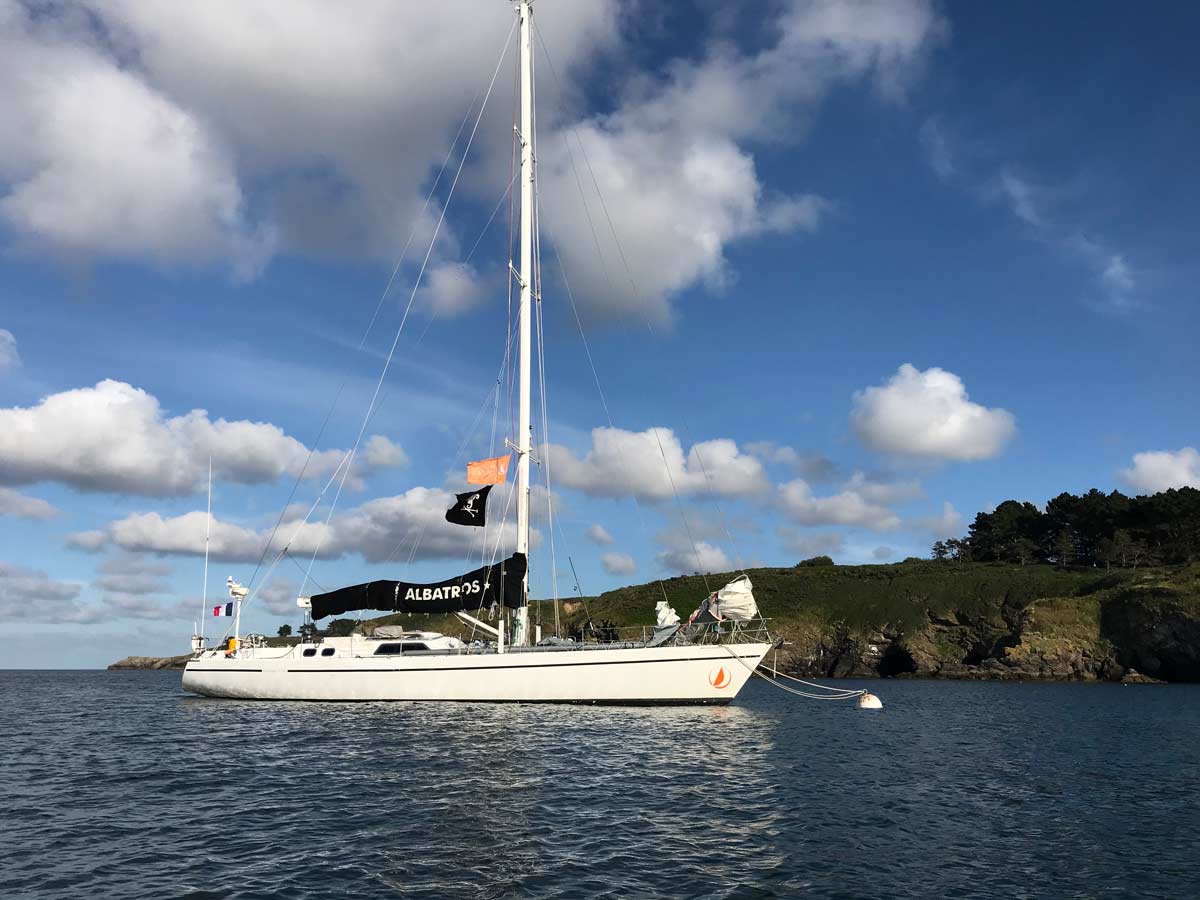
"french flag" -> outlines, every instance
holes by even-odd
[[[213,617],[226,616],[233,616],[233,602],[230,602],[224,605],[213,606]]]

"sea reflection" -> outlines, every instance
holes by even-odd
[[[0,832],[6,851],[5,896],[26,897],[379,897],[876,896],[1173,896],[1192,876],[1200,819],[1192,800],[1200,789],[1200,704],[1197,689],[901,682],[872,685],[887,704],[882,713],[861,713],[850,704],[805,702],[755,683],[730,707],[612,707],[407,703],[339,704],[212,700],[182,694],[178,672],[0,674],[0,731],[7,737],[0,786],[7,805]]]

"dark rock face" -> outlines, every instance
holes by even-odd
[[[1185,609],[1182,599],[1173,590],[1160,588],[1126,590],[1102,607],[1102,629],[1117,649],[1117,656],[1123,666],[1157,680],[1200,682],[1200,620]]]
[[[1165,681],[1200,681],[1200,618],[1183,598],[1166,588],[1134,587],[1099,602],[1085,597],[1030,602],[1025,605],[1000,604],[990,609],[927,613],[925,626],[902,634],[885,628],[856,633],[842,624],[782,635],[787,642],[776,658],[781,671],[804,677],[924,677],[1001,680],[1092,680],[1158,683]]]

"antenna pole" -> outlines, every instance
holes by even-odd
[[[209,551],[211,527],[212,473],[212,462],[210,454],[208,465],[208,478],[207,501],[205,545],[205,553],[202,596],[202,605],[199,630],[199,636],[201,640],[201,648],[203,644],[205,615],[207,611],[207,586],[209,562]]]
[[[517,483],[518,492],[516,552],[528,555],[529,546],[529,508],[530,492],[529,469],[531,446],[531,313],[534,273],[532,254],[535,168],[532,113],[532,0],[519,0],[517,8],[520,28],[520,123],[517,137],[520,144],[520,201],[519,406],[517,445],[518,460]],[[513,646],[529,646],[528,603],[528,570],[522,585],[523,603],[514,616]]]

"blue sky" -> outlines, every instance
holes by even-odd
[[[1196,58],[1189,48],[1200,14],[1184,5],[1137,14],[1123,4],[1090,4],[1085,15],[1039,4],[768,2],[743,10],[704,1],[638,17],[630,4],[540,1],[536,17],[551,58],[539,60],[539,147],[551,473],[555,486],[559,575],[571,555],[585,593],[697,569],[784,564],[825,551],[844,563],[916,556],[1005,498],[1043,502],[1061,490],[1151,491],[1200,482],[1195,416],[1197,304]],[[444,3],[430,20],[390,4],[298,5],[286,19],[253,2],[175,9],[133,3],[26,5],[0,0],[0,631],[10,646],[2,665],[99,666],[127,653],[179,653],[201,604],[201,521],[208,456],[215,458],[213,598],[228,574],[246,581],[311,446],[318,452],[294,499],[308,508],[356,435],[439,214],[446,214],[367,437],[325,533],[310,525],[247,616],[249,628],[272,632],[285,620],[317,540],[322,551],[310,574],[326,588],[376,577],[443,578],[462,568],[470,549],[440,518],[466,457],[488,453],[493,407],[487,402],[505,347],[507,206],[484,228],[509,182],[512,52],[504,60],[454,196],[446,200],[458,156],[421,210],[465,114],[468,133],[511,26],[505,4]],[[554,252],[561,254],[613,422],[605,417]],[[539,516],[534,593],[550,594],[549,525]],[[413,241],[363,349],[358,347],[410,230]],[[614,242],[593,184],[598,184],[620,244]],[[671,497],[660,441],[681,499]]]

